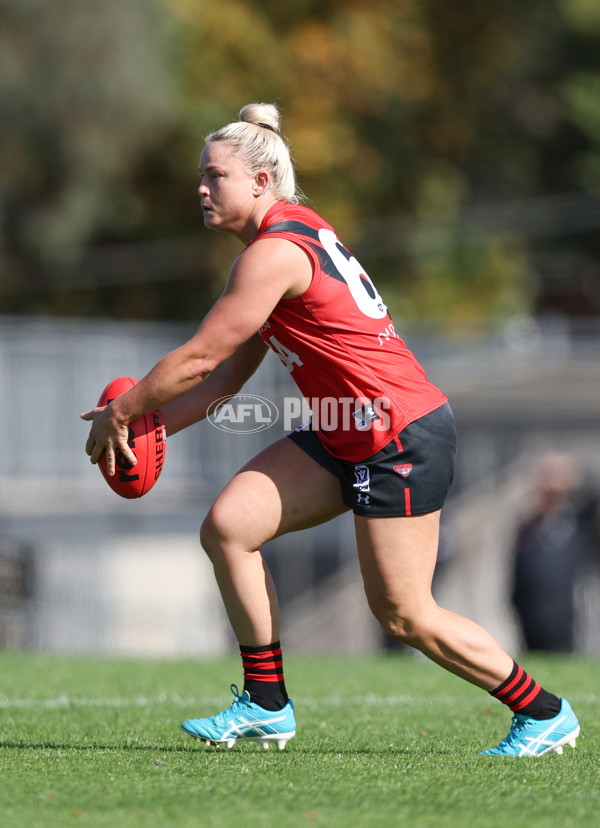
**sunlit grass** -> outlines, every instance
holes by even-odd
[[[241,680],[238,657],[199,662],[72,659],[3,654],[0,658],[0,808],[4,826],[108,825],[113,826],[295,826],[317,824],[342,827],[413,826],[545,826],[594,825],[600,812],[598,761],[600,662],[565,658],[526,658],[524,664],[546,687],[569,697],[582,724],[577,750],[536,760],[481,758],[479,751],[497,742],[508,730],[511,715],[489,696],[426,662],[399,655],[354,658],[286,656],[287,682],[298,712],[298,736],[282,751],[250,745],[210,749],[186,737],[178,726],[188,716],[209,715],[230,703],[229,683]]]

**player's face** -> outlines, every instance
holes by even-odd
[[[205,226],[214,229],[236,233],[242,231],[254,206],[254,179],[247,171],[242,162],[228,143],[221,141],[209,143],[202,152],[199,167],[201,182],[198,190],[201,200]]]

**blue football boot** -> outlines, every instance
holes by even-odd
[[[579,723],[566,699],[561,699],[561,707],[558,714],[551,719],[541,720],[517,714],[513,717],[510,731],[497,747],[483,751],[481,755],[490,755],[528,757],[538,757],[552,752],[563,754],[563,746],[567,744],[574,748],[580,731]]]
[[[293,703],[290,699],[283,709],[275,711],[266,710],[251,701],[248,692],[244,691],[240,697],[237,685],[231,684],[231,690],[234,696],[234,700],[230,707],[212,717],[186,720],[182,725],[183,730],[200,741],[204,741],[207,745],[225,743],[229,749],[238,741],[252,741],[261,743],[264,748],[269,748],[271,742],[275,742],[279,749],[283,749],[288,741],[295,736],[296,728]]]

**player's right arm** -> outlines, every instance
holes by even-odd
[[[217,400],[237,394],[247,380],[254,374],[269,349],[257,333],[238,348],[235,352],[215,368],[205,381],[195,387],[179,398],[165,405],[161,408],[168,435],[171,435],[205,418],[210,405]]]

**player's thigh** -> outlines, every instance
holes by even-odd
[[[431,586],[438,552],[440,511],[412,517],[370,518],[354,515],[359,559],[365,590],[369,604],[377,616],[390,612],[408,616],[423,612],[432,601]]]
[[[211,508],[203,527],[203,541],[236,544],[255,549],[268,540],[284,533],[320,524],[347,510],[343,502],[339,480],[334,474],[324,468],[288,438],[283,438],[262,451],[245,465],[224,488]]]

